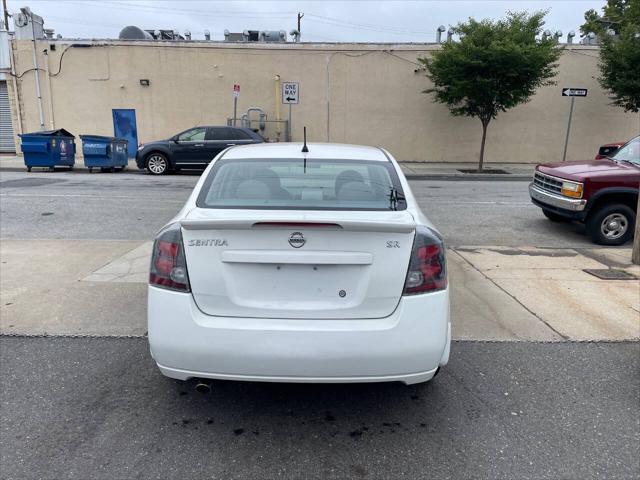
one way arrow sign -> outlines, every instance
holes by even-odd
[[[282,104],[299,104],[299,86],[298,82],[282,82]]]
[[[563,88],[562,92],[562,96],[575,97],[586,97],[587,95],[588,90],[587,89],[579,88]]]

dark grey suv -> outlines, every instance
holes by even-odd
[[[204,169],[214,157],[229,146],[265,142],[264,138],[257,133],[247,128],[220,126],[198,126],[180,133],[168,139],[142,144],[138,148],[136,155],[137,166],[141,169],[145,169],[152,174],[159,175],[182,169]]]

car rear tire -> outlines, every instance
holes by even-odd
[[[550,221],[555,222],[567,223],[572,221],[568,218],[563,216],[549,210],[543,209],[543,213]]]
[[[158,153],[152,153],[147,157],[146,162],[146,168],[149,173],[155,175],[160,175],[167,174],[170,169],[170,165],[166,156],[162,154]]]
[[[626,205],[622,204],[610,204],[600,207],[589,215],[586,224],[587,231],[593,242],[602,245],[611,246],[622,245],[633,237],[636,215],[634,211]]]

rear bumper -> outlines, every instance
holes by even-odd
[[[571,219],[580,220],[584,219],[584,212],[587,201],[586,199],[574,199],[551,193],[541,189],[531,183],[529,186],[529,191],[532,202],[539,207],[559,214]]]
[[[280,382],[340,383],[400,381],[409,384],[423,382],[432,378],[438,367],[446,364],[449,356],[451,333],[448,290],[431,294],[403,297],[393,315],[380,319],[342,320],[306,320],[217,317],[206,315],[199,311],[191,295],[149,287],[148,331],[151,353],[162,373],[169,377],[185,380],[191,377],[234,380]]]

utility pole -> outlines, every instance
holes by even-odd
[[[298,11],[297,18],[297,28],[299,39],[301,35],[301,20],[304,16],[304,14],[299,12]]]
[[[10,16],[7,10],[6,0],[2,0],[3,9],[4,17],[5,28],[8,32],[9,30],[9,16]]]

